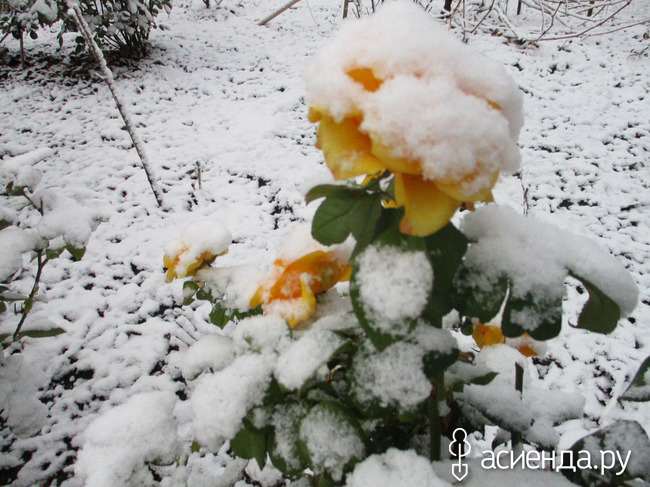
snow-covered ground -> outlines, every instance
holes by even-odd
[[[182,281],[166,284],[162,265],[163,247],[192,222],[219,219],[232,233],[233,241],[222,265],[249,264],[265,270],[286,234],[299,222],[310,219],[315,207],[303,204],[306,190],[330,177],[315,143],[314,126],[307,121],[302,74],[311,57],[340,24],[340,5],[329,0],[304,1],[262,28],[256,23],[282,3],[254,0],[241,4],[226,0],[217,8],[206,9],[202,1],[184,0],[163,21],[170,29],[153,31],[151,56],[137,64],[112,64],[120,92],[128,104],[164,192],[165,209],[158,208],[106,85],[71,54],[72,36],[60,52],[52,49],[55,30],[27,43],[28,68],[0,64],[0,158],[48,147],[57,152],[37,166],[45,174],[41,185],[71,197],[104,217],[80,263],[64,257],[47,266],[41,291],[49,300],[36,305],[24,329],[64,328],[67,332],[53,339],[25,339],[7,349],[0,367],[0,484],[82,486],[92,471],[129,472],[135,462],[168,455],[177,436],[169,433],[168,414],[189,392],[170,356],[217,329],[208,321],[209,306],[182,307]],[[550,342],[548,354],[536,361],[538,387],[581,393],[586,398],[585,417],[558,428],[565,448],[587,432],[618,419],[633,419],[650,426],[650,404],[616,402],[650,349],[650,66],[647,53],[634,55],[648,45],[643,25],[604,37],[549,42],[523,48],[505,42],[502,37],[471,36],[470,45],[503,64],[525,94],[525,125],[519,140],[524,161],[519,172],[498,182],[495,201],[594,239],[626,265],[640,288],[639,305],[610,336],[591,334],[565,326],[561,335]],[[194,463],[214,485],[230,485],[241,465],[227,457],[225,447],[218,455],[196,455]],[[12,333],[17,318],[10,311],[2,315],[0,333]],[[189,425],[178,419],[179,438],[187,438]],[[18,43],[6,40],[10,58],[17,56]],[[648,1],[638,0],[636,11],[647,9]],[[265,485],[272,485],[273,474],[267,473]]]

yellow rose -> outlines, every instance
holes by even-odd
[[[383,6],[375,15],[347,24],[316,57],[306,74],[307,97],[310,121],[317,123],[317,146],[323,151],[327,165],[336,180],[340,180],[389,170],[395,177],[395,203],[406,211],[399,227],[403,233],[419,236],[432,234],[447,224],[457,210],[464,204],[471,209],[475,203],[492,201],[492,189],[500,173],[515,171],[519,162],[517,138],[521,125],[521,96],[515,84],[500,66],[473,52],[418,8],[403,2],[394,2]]]

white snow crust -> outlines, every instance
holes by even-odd
[[[113,487],[117,485],[153,485],[153,478],[145,463],[156,461],[172,463],[180,452],[177,434],[177,423],[172,414],[176,399],[175,395],[166,391],[145,393],[133,396],[125,403],[107,411],[90,424],[84,434],[86,440],[80,452],[74,470],[87,487]]]
[[[357,465],[351,475],[347,478],[346,487],[366,487],[370,486],[377,487],[447,487],[453,485],[437,476],[430,461],[411,450],[403,451],[392,448],[380,455],[373,455]]]
[[[562,231],[553,225],[519,215],[511,209],[492,206],[487,206],[464,218],[462,230],[469,239],[479,243],[472,243],[465,257],[467,267],[483,269],[489,276],[497,276],[505,272],[513,281],[512,291],[516,297],[523,297],[530,292],[545,295],[551,299],[563,296],[564,290],[563,283],[569,271],[588,280],[616,302],[624,317],[632,311],[638,302],[638,288],[632,277],[621,263],[589,239]]]
[[[389,334],[403,334],[409,325],[409,321],[417,317],[427,304],[433,285],[433,270],[425,252],[404,251],[396,247],[370,245],[357,258],[358,269],[356,275],[361,300],[367,319],[382,332]]]

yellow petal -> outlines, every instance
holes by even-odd
[[[422,170],[418,162],[409,159],[396,157],[392,155],[390,149],[374,138],[372,138],[372,154],[381,161],[384,166],[394,173],[400,172],[405,174],[420,175],[422,174]]]
[[[297,305],[285,318],[288,324],[293,328],[300,322],[310,317],[314,312],[316,308],[316,301],[315,296],[305,279],[301,279],[301,295],[297,303]]]
[[[474,328],[472,335],[476,343],[479,348],[496,344],[505,343],[505,337],[502,332],[500,327],[491,325],[486,325],[479,323]]]
[[[400,232],[416,236],[426,236],[436,232],[448,223],[457,209],[461,206],[461,202],[451,197],[438,189],[434,181],[426,181],[419,177],[406,174],[395,173],[395,197],[397,205],[405,207],[405,214],[400,224]]]
[[[471,181],[475,176],[473,174],[459,181],[450,181],[436,180],[437,187],[446,193],[451,197],[460,201],[467,202],[475,202],[479,201],[492,202],[493,200],[491,190],[498,179],[499,173],[495,172],[491,177],[489,186],[487,186],[473,193],[468,192],[462,189],[463,184]]]
[[[373,92],[379,89],[383,81],[379,79],[375,76],[373,71],[369,68],[357,68],[347,72],[347,75],[351,77],[355,81],[363,85],[367,91]]]
[[[359,131],[359,121],[348,117],[338,124],[333,118],[327,115],[321,114],[320,122],[317,130],[318,146],[323,151],[327,164],[336,180],[352,178],[360,175],[376,173],[384,168],[380,161],[371,154],[371,142],[368,136]]]

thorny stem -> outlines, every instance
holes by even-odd
[[[521,394],[523,394],[524,369],[519,363],[515,363],[515,389]],[[512,434],[512,447],[514,452],[516,448],[519,449],[522,443],[522,434],[518,431],[514,431]]]
[[[439,410],[439,401],[444,394],[444,376],[442,371],[435,376],[431,393],[428,399],[429,432],[430,440],[430,461],[439,461],[441,458],[441,443],[442,433]]]
[[[48,258],[43,259],[43,250],[37,250],[37,269],[32,289],[28,297],[24,301],[24,305],[21,313],[22,315],[20,320],[13,335],[13,341],[17,341],[20,337],[20,332],[26,320],[28,315],[32,308],[35,297],[38,292],[43,269],[49,261]]]

